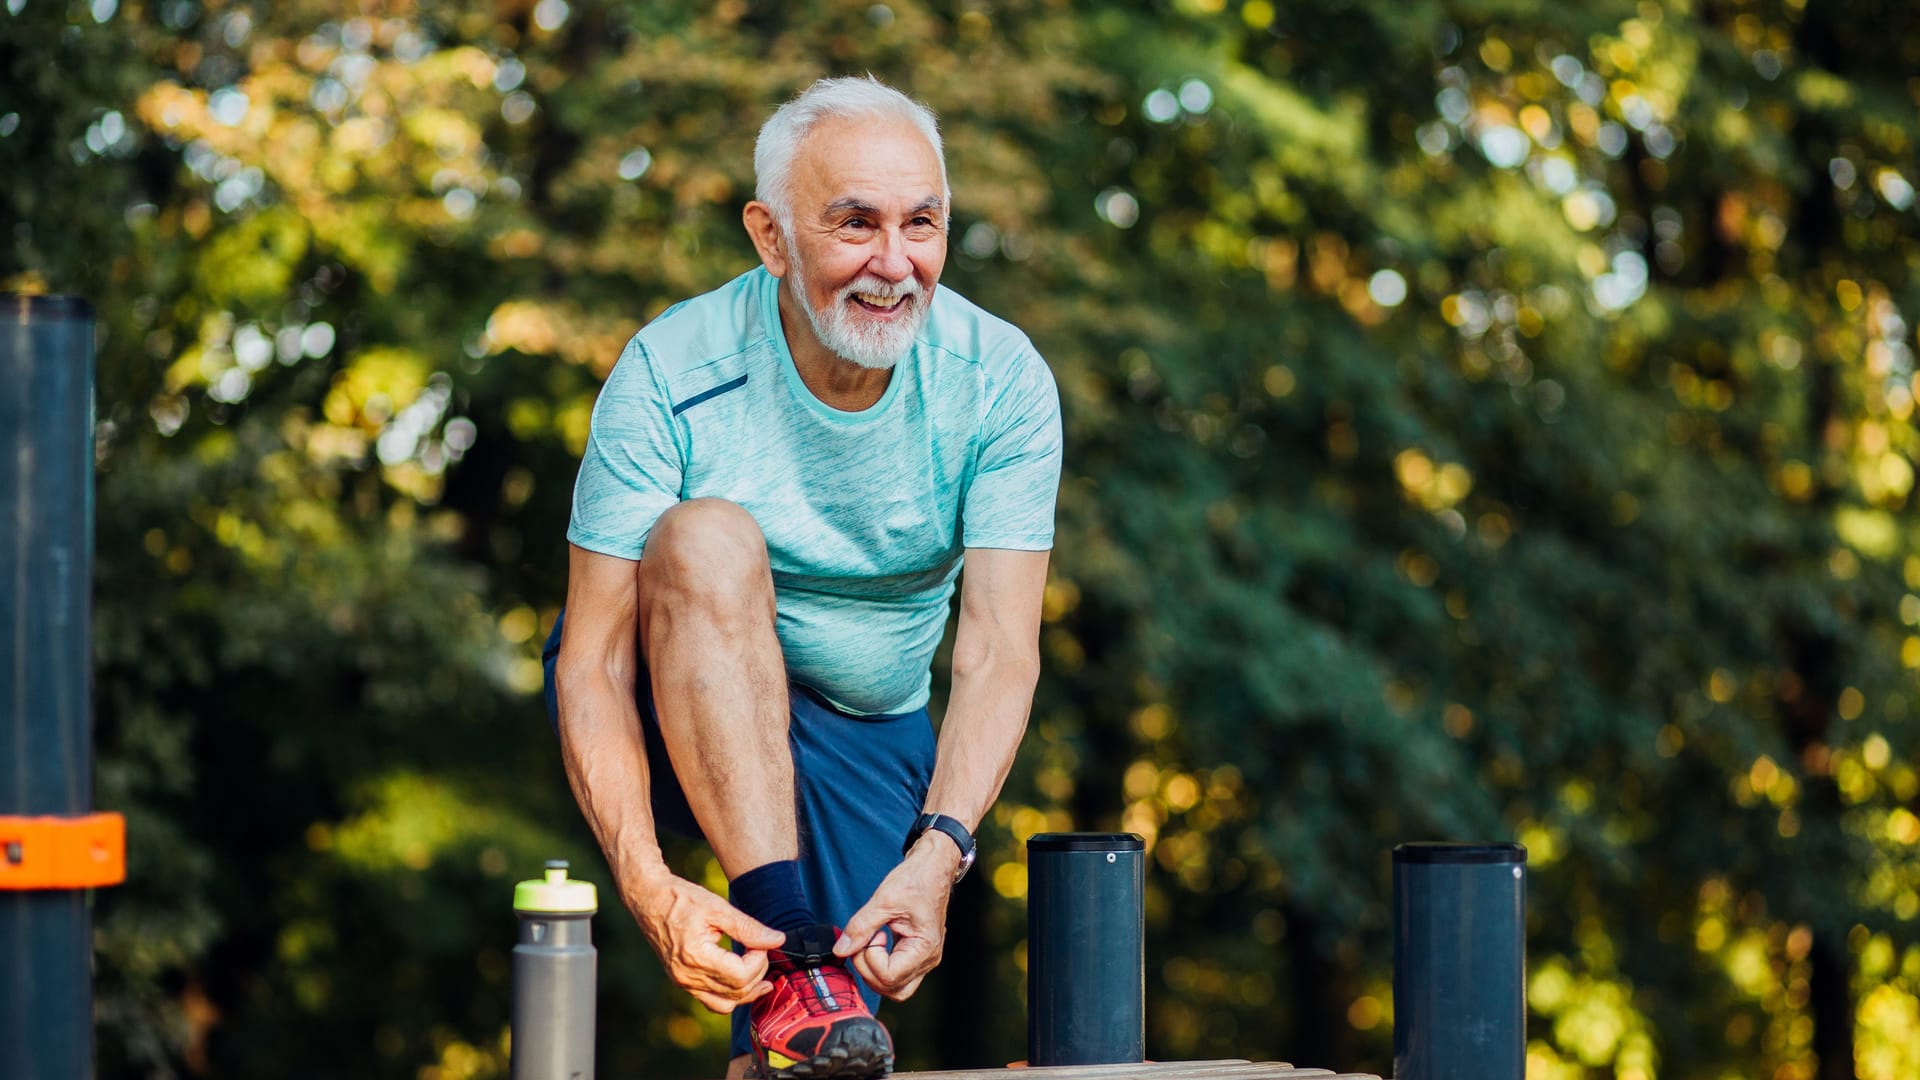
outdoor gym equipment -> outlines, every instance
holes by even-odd
[[[1526,850],[1519,844],[1407,843],[1393,851],[1395,1076],[1400,1080],[1520,1080],[1525,1071],[1524,920]]]
[[[91,889],[124,879],[124,824],[119,814],[92,814],[91,604],[94,443],[92,401],[94,318],[88,303],[67,297],[0,295],[0,615],[0,710],[0,975],[0,1075],[13,1080],[65,1080],[93,1075]]]
[[[1144,840],[1133,833],[1052,833],[1035,835],[1028,840],[1029,901],[1028,905],[1029,1065],[1038,1066],[1140,1062],[1144,1060]]]

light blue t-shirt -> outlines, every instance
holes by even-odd
[[[1024,335],[943,285],[935,291],[921,334],[876,404],[860,413],[837,410],[820,401],[801,381],[781,329],[777,300],[781,281],[758,267],[716,290],[672,307],[632,338],[599,394],[575,490],[568,540],[580,547],[625,559],[639,559],[658,515],[684,498],[728,498],[752,513],[766,537],[777,598],[777,629],[790,679],[817,691],[844,712],[866,715],[904,712],[927,704],[932,656],[941,638],[964,548],[1048,550],[1052,545],[1062,443],[1058,398],[1051,372]]]

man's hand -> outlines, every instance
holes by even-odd
[[[660,958],[671,980],[715,1013],[725,1014],[770,992],[772,985],[764,979],[769,963],[767,950],[784,945],[785,935],[750,918],[707,889],[664,871],[649,878],[627,904]],[[748,950],[742,955],[731,952],[722,941],[728,936]]]
[[[906,1001],[916,990],[925,976],[942,959],[945,933],[945,915],[958,862],[958,852],[944,834],[928,831],[903,862],[885,878],[866,905],[852,916],[834,950],[836,955],[851,959],[851,964],[874,990],[895,1001]],[[893,931],[894,947],[888,952],[884,930]]]

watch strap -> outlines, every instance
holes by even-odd
[[[970,868],[976,856],[976,841],[971,832],[959,821],[951,816],[935,813],[926,813],[919,816],[910,830],[903,845],[903,856],[910,851],[923,834],[930,829],[941,832],[948,836],[960,851],[961,863],[955,877],[956,883]]]

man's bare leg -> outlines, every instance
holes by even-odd
[[[793,768],[789,739],[789,698],[783,658],[775,630],[775,595],[764,537],[751,515],[736,504],[716,498],[678,503],[655,522],[638,568],[638,627],[662,735],[687,801],[729,879],[771,862],[798,857]]]
[[[660,517],[650,534],[639,569],[637,621],[662,735],[686,798],[731,884],[732,900],[742,911],[776,930],[799,931],[811,920],[799,874],[794,770],[789,740],[790,708],[784,661],[775,630],[776,602],[764,536],[747,510],[722,499],[684,501]],[[867,1077],[886,1071],[892,1060],[892,1040],[861,1002],[843,964],[810,959],[810,995],[831,994],[837,1006],[786,1020],[754,1035],[774,1076]],[[790,1002],[802,969],[789,957],[783,978]],[[727,1076],[745,1077],[752,1055],[731,1059]],[[832,941],[803,936],[801,948],[825,955]]]

